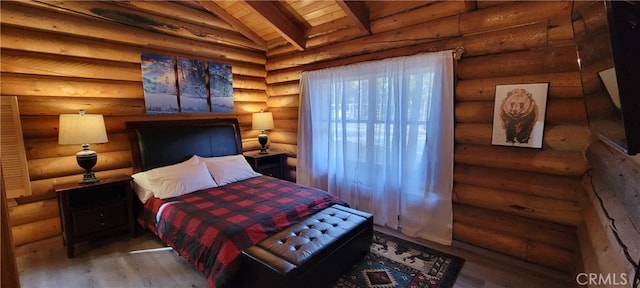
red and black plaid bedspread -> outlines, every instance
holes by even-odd
[[[295,223],[307,216],[335,204],[348,204],[323,191],[267,176],[260,176],[220,187],[208,189],[164,200],[152,198],[144,204],[144,209],[137,220],[142,226],[152,231],[164,242],[173,248],[206,276],[210,287],[226,287],[240,267],[240,254],[242,250]]]

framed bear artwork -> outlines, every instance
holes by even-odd
[[[496,86],[494,111],[492,137],[492,144],[497,145],[535,148],[541,148],[542,146],[547,97],[549,83],[534,83],[532,84],[522,84],[500,85]]]

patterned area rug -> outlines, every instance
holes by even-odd
[[[464,259],[404,240],[375,231],[373,243],[369,254],[341,277],[333,287],[340,288],[398,288],[403,287],[417,288],[421,287],[438,288],[452,287],[458,274],[463,266]]]

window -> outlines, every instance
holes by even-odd
[[[376,224],[399,228],[411,236],[417,236],[444,243],[450,242],[451,196],[453,157],[453,89],[452,56],[449,51],[377,61],[302,73],[302,82],[298,142],[298,182],[323,189],[342,198],[355,208],[373,213]],[[445,232],[436,237],[426,236],[427,225]],[[433,212],[439,215],[440,223],[434,224]]]

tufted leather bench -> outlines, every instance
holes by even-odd
[[[326,287],[336,281],[339,276],[359,260],[369,251],[373,235],[373,216],[368,213],[338,205],[334,205],[321,211],[243,251],[242,277],[246,287]]]

